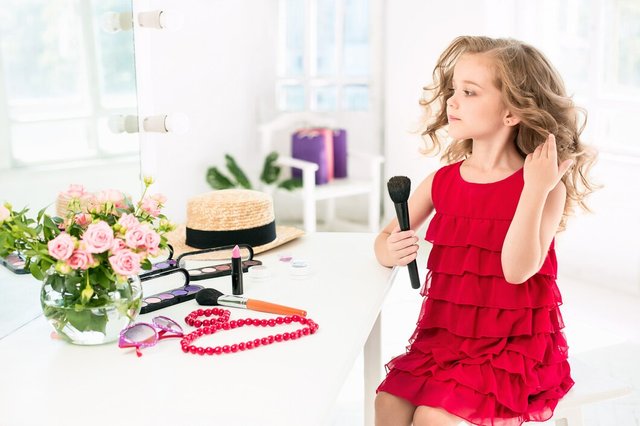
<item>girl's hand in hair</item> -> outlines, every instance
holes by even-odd
[[[554,134],[549,134],[545,142],[539,145],[534,152],[527,155],[524,166],[524,176],[525,186],[533,190],[541,191],[546,194],[553,190],[572,164],[573,160],[566,160],[558,165],[556,141]]]
[[[397,225],[395,228],[387,238],[386,245],[387,250],[393,261],[393,264],[403,266],[416,259],[418,248],[417,244],[418,240],[413,230],[401,231]]]

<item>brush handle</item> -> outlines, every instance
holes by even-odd
[[[421,287],[419,276],[416,260],[411,261],[407,266],[409,274],[411,285],[413,289],[417,289]]]
[[[251,299],[247,299],[246,303],[246,307],[252,310],[269,313],[284,315],[297,315],[305,317],[307,313],[303,310],[285,306],[267,302],[258,300]]]
[[[401,203],[394,203],[397,217],[398,221],[401,231],[405,231],[410,229],[410,222],[409,217],[408,206],[406,202]],[[417,289],[421,287],[420,280],[416,260],[414,260],[407,265],[411,284],[412,288]]]

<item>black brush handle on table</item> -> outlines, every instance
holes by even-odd
[[[409,197],[411,184],[410,179],[404,176],[393,176],[387,183],[388,190],[395,207],[397,218],[401,231],[405,231],[410,229],[409,211],[407,201]],[[415,259],[407,265],[412,288],[417,289],[421,286],[416,260]]]

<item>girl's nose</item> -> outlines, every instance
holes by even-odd
[[[453,107],[457,106],[457,103],[455,101],[454,96],[456,95],[451,95],[446,101],[447,108],[448,107]]]

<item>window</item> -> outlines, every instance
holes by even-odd
[[[278,109],[282,111],[296,111],[307,110],[324,112],[339,111],[366,111],[370,110],[371,49],[370,42],[370,21],[369,0],[279,0],[279,43],[277,93]]]
[[[130,0],[5,0],[3,9],[6,13],[0,21],[0,128],[4,129],[0,138],[0,152],[9,154],[2,158],[0,168],[8,168],[81,159],[99,158],[138,152],[137,134],[113,134],[108,130],[107,117],[113,114],[136,114],[136,96],[132,30],[108,33],[101,29],[101,20],[107,12],[131,13]]]
[[[600,150],[615,153],[640,156],[640,145],[635,140],[636,129],[635,122],[640,115],[640,2],[633,0],[547,0],[540,4],[540,15],[548,18],[539,20],[544,25],[529,39],[544,51],[558,68],[565,81],[568,92],[574,95],[575,103],[586,108],[588,112],[587,126],[583,135],[586,141],[597,146]]]

